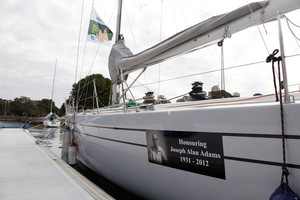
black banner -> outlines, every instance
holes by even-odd
[[[179,169],[201,174],[218,178],[225,179],[225,173],[223,149],[223,144],[222,135],[214,133],[189,132],[177,131],[166,131],[148,130],[147,135],[148,157],[150,162],[167,166]]]

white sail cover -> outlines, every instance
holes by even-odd
[[[122,83],[121,82],[120,77],[119,79],[120,71],[118,65],[120,62],[122,58],[133,56],[133,54],[130,50],[130,49],[125,46],[124,41],[123,39],[119,40],[113,45],[113,46],[109,56],[109,70],[112,82],[113,83],[117,81],[118,84]]]
[[[118,85],[120,82],[120,72],[122,69],[122,75],[124,76],[138,69],[144,68],[158,63],[170,58],[184,53],[213,41],[225,38],[230,34],[240,31],[246,28],[271,21],[277,18],[277,12],[279,11],[283,13],[291,11],[300,8],[300,0],[289,0],[285,1],[279,0],[272,0],[268,1],[254,2],[227,13],[212,17],[204,21],[182,31],[154,46],[135,55],[125,46],[123,40],[119,40],[112,48],[109,59],[109,69],[112,81],[113,82],[117,81]]]

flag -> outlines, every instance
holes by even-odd
[[[102,20],[99,16],[94,8],[92,8],[91,16],[89,25],[88,34],[87,40],[90,41],[95,42],[106,43],[110,43],[112,39],[113,35],[113,33],[109,28]]]

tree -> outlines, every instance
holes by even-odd
[[[15,98],[10,104],[10,111],[17,116],[31,116],[33,117],[38,116],[38,110],[36,105],[34,101],[27,97],[22,96],[19,98]]]
[[[60,116],[64,116],[66,114],[65,109],[65,104],[63,103],[60,108],[58,112],[59,117]]]
[[[51,99],[43,99],[41,100],[35,101],[38,109],[38,115],[41,116],[46,116],[51,110],[51,102],[52,104],[52,112],[58,114],[59,114],[59,109],[55,106],[55,102],[52,102]]]
[[[213,91],[209,92],[209,96],[211,96],[211,99],[228,98],[231,98],[232,96],[232,95],[224,90],[220,90],[218,91]]]
[[[189,101],[190,97],[185,95],[185,96],[182,97],[176,100],[176,102],[185,102]]]
[[[51,100],[45,99],[40,100],[36,101],[36,104],[38,108],[38,115],[41,116],[45,116],[50,112],[50,108]]]
[[[0,115],[8,115],[23,116],[40,117],[44,117],[50,112],[51,108],[51,99],[33,100],[32,100],[28,97],[21,96],[20,98],[15,98],[13,101],[9,100],[1,99],[0,97]],[[54,112],[60,114],[60,110],[55,106],[55,102],[53,102],[52,105],[52,112]],[[60,116],[64,115],[64,113],[61,115]]]
[[[11,102],[10,100],[2,99],[0,97],[0,115],[4,115],[2,116],[9,115],[10,113],[10,102]]]
[[[163,95],[159,95],[158,94],[157,99],[159,103],[159,104],[163,104],[172,103]]]
[[[79,81],[78,83],[74,84],[73,85],[71,93],[72,97],[76,100],[76,105],[78,102],[78,107],[88,109],[96,107],[95,98],[94,91],[94,87],[93,80],[95,80],[95,84],[96,86],[98,99],[101,106],[108,106],[111,92],[111,80],[107,78],[103,77],[103,75],[99,74],[92,74],[94,75],[87,76]]]

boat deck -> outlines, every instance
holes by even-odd
[[[152,105],[153,109],[141,109],[138,107],[132,107],[125,110],[123,106],[110,108],[109,107],[97,109],[91,109],[85,110],[75,114],[78,115],[94,115],[98,114],[105,115],[131,113],[149,111],[153,112],[154,111],[169,111],[182,110],[200,108],[209,108],[224,107],[228,108],[230,106],[237,106],[268,105],[272,105],[276,104],[279,105],[274,94],[267,94],[263,95],[248,97],[222,98],[218,99],[211,99],[196,101],[179,102],[167,104],[160,104]],[[291,103],[300,103],[300,90],[296,91],[289,92],[290,96]],[[66,114],[72,117],[75,113],[68,113]]]
[[[0,199],[18,200],[45,199],[43,200],[52,199],[70,199],[74,200],[91,199],[114,199],[107,194],[63,161],[55,154],[42,145],[35,144],[35,139],[31,136],[27,130],[19,129],[0,129],[0,158],[1,162],[0,169]]]

